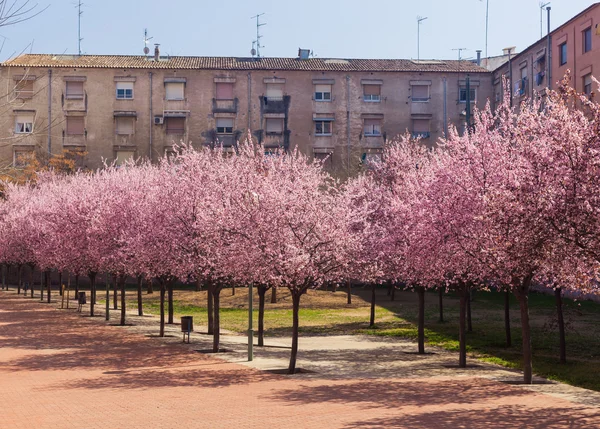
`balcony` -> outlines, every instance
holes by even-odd
[[[284,114],[287,116],[288,111],[291,98],[290,96],[284,96],[280,98],[276,98],[263,96],[260,96],[261,109],[261,113],[266,114]]]
[[[427,132],[412,132],[412,138],[415,139],[419,138],[422,139],[427,139],[431,137],[431,133],[429,131]]]
[[[220,100],[213,98],[212,103],[213,107],[212,108],[213,113],[231,113],[236,114],[238,107],[238,99],[236,98],[229,100]]]

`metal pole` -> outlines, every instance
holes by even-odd
[[[547,37],[548,41],[547,50],[547,69],[548,69],[547,73],[548,79],[548,89],[552,89],[552,46],[551,39],[550,24],[550,20],[551,6],[546,7],[547,13]]]
[[[149,102],[150,116],[149,139],[149,151],[148,155],[149,157],[149,161],[152,162],[152,158],[153,132],[153,99],[152,101],[153,95],[153,74],[150,70],[149,75],[149,86],[150,98]]]
[[[248,289],[248,361],[253,361],[253,285],[254,284],[250,283]]]
[[[47,139],[48,161],[51,157],[51,140],[52,118],[52,107],[51,109],[52,101],[52,69],[48,69],[48,124]]]
[[[508,61],[509,73],[508,80],[509,78],[509,90],[510,98],[509,98],[511,108],[513,105],[513,89],[512,68],[512,52],[513,51],[509,50],[509,57]]]
[[[488,37],[489,17],[489,0],[487,0],[486,3],[486,29],[485,42],[485,46],[486,58],[489,58],[488,53]]]

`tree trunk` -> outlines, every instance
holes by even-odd
[[[532,384],[532,358],[531,337],[529,315],[528,297],[529,287],[531,279],[529,278],[525,278],[516,285],[515,293],[519,301],[520,308],[522,335],[523,371],[524,369],[524,384]]]
[[[396,285],[397,284],[393,283],[392,284],[391,296],[390,301],[395,301]]]
[[[375,313],[376,293],[376,285],[374,282],[372,285],[371,301],[370,316],[370,322],[369,327],[374,327],[375,323]]]
[[[232,283],[232,296],[235,296],[236,292],[236,288],[234,283]]]
[[[196,281],[196,286],[195,290],[198,292],[202,290],[202,281],[199,275]]]
[[[468,333],[473,331],[472,324],[471,303],[471,291],[468,287],[467,292],[466,310],[467,312],[467,329]]]
[[[44,294],[45,276],[44,271],[43,271],[40,266],[40,301],[43,301],[44,299]]]
[[[300,300],[302,293],[298,292],[292,292],[293,306],[293,322],[292,341],[292,345],[289,365],[288,370],[288,374],[294,374],[296,370],[296,364],[298,348],[299,326],[299,308]]]
[[[213,352],[218,354],[220,342],[220,296],[221,286],[217,285],[214,289],[213,294],[214,307],[213,334]]]
[[[507,288],[506,292],[505,290],[504,309],[505,328],[506,342],[506,347],[511,347],[512,345],[511,333],[510,316],[510,292]]]
[[[277,303],[277,288],[273,286],[272,289],[271,297],[271,301],[269,301],[273,304]]]
[[[96,287],[96,273],[90,273],[88,276],[90,280],[90,316],[93,317],[94,315],[94,308],[95,304],[94,299]]]
[[[351,282],[349,281],[347,281],[347,303],[348,305],[352,304],[351,284]]]
[[[79,289],[79,274],[76,274],[75,277],[75,295],[76,299],[78,299]]]
[[[425,352],[424,344],[425,340],[424,331],[425,315],[425,311],[424,307],[425,303],[424,301],[425,297],[425,291],[424,287],[418,286],[417,288],[419,305],[418,316],[418,354],[424,354]]]
[[[119,277],[119,281],[121,297],[121,302],[120,325],[124,327],[126,320],[126,294],[125,290],[126,280],[126,275],[124,274],[120,274]]]
[[[137,278],[137,298],[138,312],[138,316],[143,316],[142,294],[143,277],[142,275],[138,275]]]
[[[35,267],[32,265],[30,265],[30,274],[29,278],[30,286],[30,294],[31,298],[34,298],[34,273]]]
[[[460,307],[459,324],[459,368],[466,368],[466,326],[467,300],[468,302],[467,292],[464,286],[459,286]],[[441,294],[440,299],[441,301]]]
[[[440,287],[439,290],[439,321],[440,323],[444,323],[443,306],[443,302],[444,288]]]
[[[147,288],[147,294],[153,294],[153,280],[152,278],[148,278],[146,282]]]
[[[389,281],[391,282],[388,282],[387,292],[387,296],[391,296],[391,291],[393,286],[393,282]]]
[[[22,282],[22,264],[18,264],[20,265],[17,265],[17,290],[19,296],[21,292]]]
[[[169,282],[168,287],[168,324],[173,324],[174,322],[174,314],[173,293],[173,282]]]
[[[164,337],[165,331],[165,282],[163,279],[159,279],[160,287],[160,337]]]
[[[50,303],[51,301],[51,272],[50,270],[46,270],[46,278],[45,278],[47,290],[47,302]]]
[[[118,309],[118,288],[117,275],[113,273],[112,277],[113,293],[113,309],[116,310]]]
[[[264,346],[264,318],[265,302],[265,298],[267,287],[262,285],[258,285],[257,289],[259,297],[259,302],[258,325],[258,346]]]
[[[214,302],[213,297],[213,285],[210,279],[207,286],[207,302],[208,324],[208,334],[211,335],[214,333],[214,311],[213,306]]]
[[[563,312],[562,297],[562,288],[555,288],[555,293],[557,312],[558,320],[559,336],[559,340],[560,362],[562,364],[566,364],[566,350],[565,329]]]
[[[58,283],[59,295],[61,296],[63,295],[62,284],[62,270],[59,270],[58,273]]]
[[[2,272],[2,288],[4,291],[6,284],[6,264],[2,264],[2,268],[1,266]]]

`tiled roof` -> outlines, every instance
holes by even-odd
[[[220,70],[287,70],[361,72],[454,72],[487,73],[486,69],[469,61],[443,60],[371,59],[337,59],[313,58],[302,60],[295,58],[263,58],[221,57],[185,57],[181,56],[163,57],[157,63],[152,57],[138,56],[100,55],[81,55],[24,54],[0,64],[3,66],[57,68],[109,68],[132,69],[197,69]]]

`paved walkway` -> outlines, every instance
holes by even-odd
[[[17,296],[12,292],[0,292],[0,428],[252,428],[262,426],[273,428],[556,428],[581,428],[600,427],[600,409],[596,407],[598,395],[585,390],[542,384],[527,388],[497,381],[520,378],[518,374],[478,363],[475,368],[461,371],[444,367],[456,364],[456,355],[438,350],[424,357],[411,354],[415,346],[409,342],[372,340],[365,337],[312,337],[302,339],[299,366],[315,372],[291,377],[276,375],[256,368],[285,368],[288,352],[286,341],[271,341],[265,350],[257,350],[256,360],[249,365],[244,359],[244,337],[225,335],[223,345],[233,351],[215,356],[194,351],[209,348],[210,337],[199,334],[193,335],[191,345],[182,345],[178,326],[170,327],[167,338],[158,338],[155,318],[129,318],[135,326],[118,327],[104,321],[104,317],[89,318],[68,310],[58,310],[57,303],[44,304]]]

